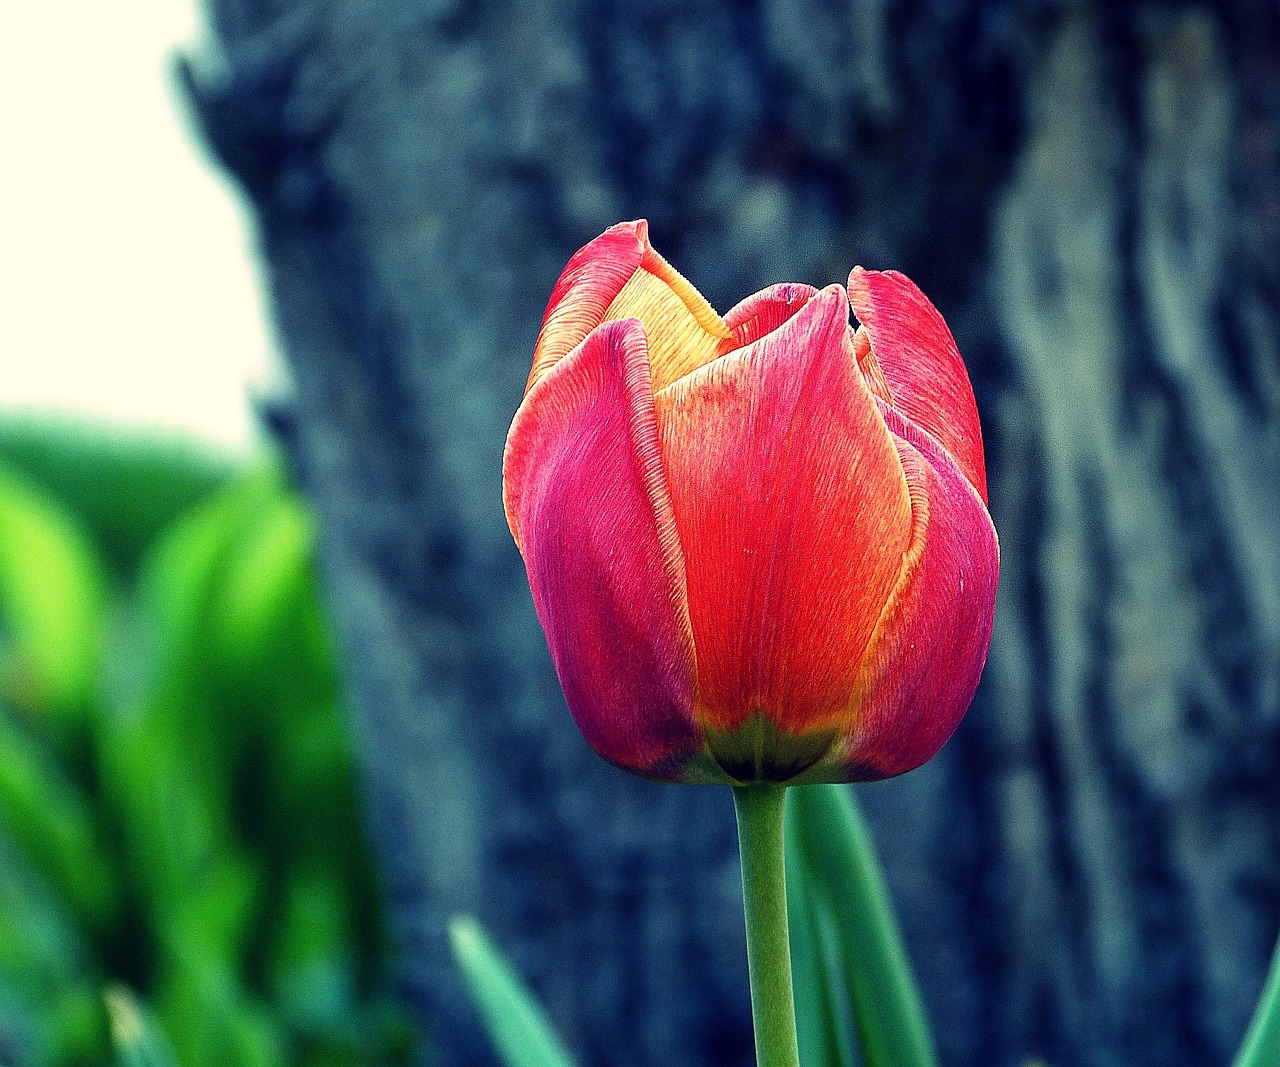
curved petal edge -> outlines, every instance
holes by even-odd
[[[967,372],[951,332],[937,309],[911,279],[896,271],[870,271],[855,266],[848,281],[849,301],[869,340],[870,351],[891,392],[893,408],[936,438],[951,456],[985,504],[988,498],[983,448],[977,408]]]
[[[561,273],[550,295],[535,348],[533,363],[526,387],[526,394],[546,372],[584,340],[591,330],[603,322],[610,305],[640,267],[648,244],[646,221],[639,220],[616,224],[578,250]]]

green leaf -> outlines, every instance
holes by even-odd
[[[106,580],[94,547],[73,518],[57,502],[13,472],[0,465],[0,654],[3,670],[0,685],[12,702],[34,714],[45,712],[60,740],[82,729],[93,691],[106,603]]]
[[[828,1029],[826,992],[820,953],[810,907],[812,894],[805,860],[793,828],[788,825],[785,842],[785,869],[792,979],[801,1067],[830,1067],[836,1063]],[[792,804],[788,803],[788,824],[792,822],[791,814]]]
[[[88,945],[65,904],[29,860],[0,831],[0,1048],[7,1042],[26,1051],[32,1064],[101,1063],[107,1044],[106,1020]]]
[[[265,670],[269,653],[286,650],[276,648],[282,626],[298,609],[298,603],[311,587],[312,529],[309,515],[298,499],[281,495],[245,528],[226,567],[213,607],[213,624],[226,658],[245,674],[260,672],[260,680],[271,681]]]
[[[118,906],[119,875],[99,835],[90,800],[27,732],[23,730],[0,708],[0,824],[77,918],[98,933],[102,931]]]
[[[286,1040],[278,1019],[274,1018],[261,1000],[246,986],[247,975],[242,973],[238,962],[211,952],[197,939],[168,938],[168,943],[151,993],[155,1009],[184,1067],[284,1067]]]
[[[281,913],[274,923],[273,950],[270,960],[270,984],[281,1015],[295,1031],[317,1040],[338,1036],[356,1012],[358,975],[345,886],[328,871],[289,871],[281,903]]]
[[[806,863],[813,876],[814,895],[825,902],[835,920],[835,933],[840,945],[863,1060],[868,1067],[936,1067],[936,1055],[924,1010],[870,836],[847,786],[820,786],[793,787],[794,825]]]
[[[194,503],[225,482],[243,466],[241,461],[191,437],[160,430],[149,430],[79,418],[53,417],[9,412],[0,417],[0,462],[18,471],[55,498],[82,522],[113,572],[122,577],[131,574],[150,542]]]
[[[145,1005],[124,986],[114,985],[105,992],[104,997],[111,1023],[111,1035],[119,1067],[179,1067],[177,1059],[164,1034]]]
[[[1264,987],[1234,1067],[1273,1067],[1280,1062],[1280,941],[1278,941]]]
[[[55,988],[69,982],[89,967],[89,953],[80,929],[73,920],[64,902],[52,889],[28,857],[18,850],[0,826],[0,975],[8,975],[35,988]]]
[[[152,645],[152,684],[165,685],[177,679],[198,681],[206,685],[211,642],[217,642],[211,618],[230,559],[245,535],[275,508],[282,492],[277,474],[269,468],[254,471],[207,498],[164,531],[148,551],[140,567],[137,598]]]
[[[829,911],[816,887],[795,826],[793,790],[789,790],[787,813],[785,853],[789,933],[794,995],[801,1067],[853,1067],[854,1056],[846,1009],[849,995],[840,958],[840,946]]]
[[[832,1041],[839,1067],[861,1067],[863,1061],[856,1046],[854,1031],[850,990],[846,980],[843,956],[836,920],[829,903],[822,894],[812,893],[811,906],[827,998]]]
[[[217,658],[212,655],[209,616],[229,554],[244,529],[279,494],[275,476],[265,471],[242,479],[202,502],[157,541],[142,564],[136,596],[112,633],[104,689],[106,701],[99,744],[103,787],[132,872],[158,927],[168,912],[187,909],[192,893],[228,862],[241,864],[235,856],[234,777],[228,770],[239,765],[246,719],[243,708],[218,701]],[[233,870],[219,889],[228,901],[238,895],[229,888],[244,880]]]
[[[478,923],[471,916],[457,915],[449,922],[449,935],[454,958],[462,974],[473,1000],[506,1067],[571,1067],[572,1061],[529,991],[511,967],[500,955]]]

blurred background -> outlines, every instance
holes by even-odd
[[[260,291],[251,225],[238,191],[200,155],[171,73],[176,49],[208,49],[193,3],[137,2],[124,8],[32,5],[7,14],[0,42],[0,125],[6,137],[0,208],[0,716],[0,1065],[15,1067],[112,1064],[109,1026],[127,1036],[148,1018],[182,1065],[406,1063],[414,1045],[410,1021],[390,992],[379,890],[358,816],[352,745],[329,628],[316,591],[312,519],[256,425],[250,397],[284,387]]]
[[[779,0],[584,4],[565,0],[211,0],[204,6],[136,2],[124,11],[26,5],[0,39],[5,164],[0,213],[0,1065],[109,1064],[109,1029],[147,1024],[185,1064],[494,1063],[445,948],[448,916],[475,912],[529,982],[581,1064],[747,1065],[752,1054],[732,806],[726,791],[633,782],[589,753],[566,714],[500,507],[500,456],[547,294],[571,252],[616,220],[647,216],[656,247],[721,310],[774,281],[842,282],[854,263],[908,272],[947,316],[972,374],[983,420],[1003,572],[996,632],[979,699],[944,754],[912,776],[860,788],[947,1067],[1226,1065],[1243,1035],[1280,922],[1280,13],[1274,0]]]

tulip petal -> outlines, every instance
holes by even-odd
[[[841,728],[858,680],[858,667],[883,605],[897,582],[911,535],[911,506],[903,468],[882,416],[856,367],[849,335],[847,299],[840,288],[832,285],[811,299],[783,325],[747,347],[724,356],[657,394],[659,430],[686,567],[689,611],[698,653],[699,720],[712,731],[739,731],[760,715],[791,736]]]
[[[674,777],[702,745],[693,718],[695,664],[679,542],[659,451],[648,357],[643,330],[634,319],[602,326],[545,374],[527,395],[512,424],[504,459],[504,493],[508,519],[526,562],[533,598],[570,711],[589,744],[607,759],[633,772],[660,778]]]
[[[730,351],[750,344],[767,334],[779,328],[809,302],[819,291],[804,283],[781,283],[765,289],[742,301],[724,316],[724,324],[731,334],[731,341],[722,342],[722,351]]]
[[[891,392],[893,407],[933,436],[951,455],[962,472],[986,504],[987,492],[983,447],[976,405],[968,376],[950,331],[938,310],[909,278],[896,271],[868,271],[856,266],[849,279],[849,300],[868,337],[870,350]]]
[[[827,757],[844,771],[822,779],[864,780],[888,777],[913,769],[931,758],[951,736],[974,696],[990,642],[999,560],[997,536],[985,506],[954,460],[931,435],[887,406],[882,412],[902,459],[913,502],[913,540],[897,587],[890,598],[867,650],[858,712],[850,717],[852,729]]]
[[[851,338],[859,368],[871,392],[886,404],[892,406],[893,397],[882,370],[871,349],[870,340],[865,328],[859,326],[855,332],[851,327]]]
[[[602,323],[611,304],[641,266],[647,244],[647,224],[641,220],[616,224],[577,251],[562,272],[549,298],[535,350],[532,369],[526,386],[526,394],[547,371],[577,346],[598,325]]]
[[[705,298],[647,243],[647,227],[642,223],[641,234],[646,244],[643,263],[606,311],[605,320],[635,317],[643,324],[649,345],[649,356],[655,392],[717,357],[730,335],[724,323]]]
[[[616,225],[578,251],[562,273],[550,297],[535,350],[534,362],[526,390],[600,324],[630,318],[640,319],[647,335],[655,391],[716,357],[731,335],[722,320],[702,295],[649,244],[647,222],[640,220]]]

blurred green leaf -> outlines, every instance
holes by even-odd
[[[267,1008],[245,985],[234,962],[218,956],[196,942],[170,943],[154,988],[153,1000],[157,1017],[162,1020],[183,1067],[281,1067],[286,1061],[285,1035]]]
[[[33,714],[42,712],[53,717],[53,728],[61,740],[81,728],[93,691],[106,605],[106,581],[94,547],[72,517],[56,501],[8,469],[0,466],[0,669],[0,687],[13,703]]]
[[[825,901],[835,921],[835,934],[840,943],[862,1057],[868,1067],[936,1067],[936,1055],[924,1010],[870,836],[848,786],[799,786],[790,791],[794,828],[818,899]]]
[[[234,481],[205,500],[164,531],[146,553],[139,570],[137,602],[150,644],[149,674],[144,678],[152,687],[187,683],[206,684],[216,626],[210,621],[221,584],[227,577],[227,563],[242,537],[276,507],[282,491],[277,473],[270,469],[260,469]]]
[[[30,862],[6,836],[0,836],[0,973],[18,977],[33,985],[55,986],[69,981],[88,966],[88,952],[78,929],[65,906]]]
[[[1269,971],[1252,1020],[1235,1063],[1234,1067],[1274,1067],[1280,1063],[1280,940],[1274,951]]]
[[[163,912],[185,906],[191,893],[227,862],[238,834],[233,821],[233,768],[237,765],[244,734],[243,713],[227,714],[216,699],[218,660],[213,654],[208,617],[229,552],[244,528],[278,491],[274,476],[262,472],[239,480],[200,504],[161,537],[142,564],[135,600],[113,635],[108,658],[105,713],[100,744],[103,784],[132,868],[156,912],[156,923],[163,925]]]
[[[470,916],[458,915],[449,922],[449,934],[453,955],[490,1036],[507,1067],[571,1067],[572,1061],[529,991],[507,962],[500,955],[478,923]]]
[[[242,469],[243,463],[203,442],[175,434],[86,420],[7,412],[0,416],[0,461],[21,472],[68,508],[83,524],[115,574],[131,574],[148,545],[185,510]]]
[[[76,923],[62,901],[21,852],[0,833],[0,1047],[24,1048],[27,1064],[83,1063],[100,1061],[106,1041],[105,1016],[97,992],[89,950]]]
[[[212,605],[212,624],[227,660],[246,676],[257,672],[258,681],[273,681],[271,653],[288,650],[279,648],[280,625],[296,612],[301,600],[311,588],[312,529],[309,517],[298,499],[283,494],[271,502],[244,527]]]
[[[844,1008],[850,995],[843,978],[838,937],[824,901],[812,882],[812,875],[796,830],[792,789],[788,795],[785,853],[789,934],[800,1059],[802,1067],[853,1067],[854,1061],[851,1036]]]
[[[173,1055],[185,1067],[358,1067],[410,1062],[415,1047],[409,1015],[389,996],[375,879],[359,819],[351,740],[344,716],[329,629],[316,588],[312,526],[303,505],[271,466],[259,465],[206,492],[141,550],[132,588],[108,583],[96,551],[63,504],[17,476],[3,475],[20,535],[61,549],[62,571],[73,575],[77,553],[89,561],[93,627],[46,624],[24,645],[17,641],[9,601],[48,610],[38,573],[53,574],[59,597],[78,587],[44,562],[19,572],[16,602],[0,576],[0,647],[33,649],[48,658],[46,634],[65,637],[71,658],[82,656],[74,748],[60,743],[49,688],[32,667],[8,673],[10,701],[23,697],[24,717],[0,704],[0,842],[26,874],[8,881],[0,853],[0,1047],[20,1048],[23,1067],[98,1067],[110,1050],[103,979],[128,982],[112,1008],[119,1032],[132,1034],[133,1006],[150,1003]],[[146,1046],[126,1042],[116,1057],[123,1063]],[[21,548],[9,555],[28,565],[34,554]]]
[[[162,927],[169,912],[185,907],[190,894],[217,864],[219,853],[232,836],[216,804],[207,796],[184,751],[180,733],[160,715],[140,715],[113,721],[105,726],[101,743],[104,788],[133,882],[142,893],[150,930]]]
[[[343,885],[327,871],[299,871],[291,876],[285,886],[282,915],[277,924],[278,936],[272,956],[272,985],[283,1016],[298,1033],[317,1039],[333,1039],[342,1031],[355,1012],[357,1000],[356,964]]]
[[[824,975],[810,904],[812,894],[803,853],[792,827],[788,825],[785,840],[785,870],[790,951],[800,1062],[803,1067],[827,1067],[836,1063],[829,1025]],[[791,812],[792,804],[788,802],[788,824],[792,821]]]
[[[0,823],[16,844],[23,850],[80,921],[100,932],[116,911],[118,874],[94,822],[90,800],[47,753],[0,708]]]
[[[167,1039],[156,1023],[150,1011],[124,986],[116,985],[109,988],[103,996],[110,1016],[112,1040],[120,1067],[179,1067],[177,1059]]]

